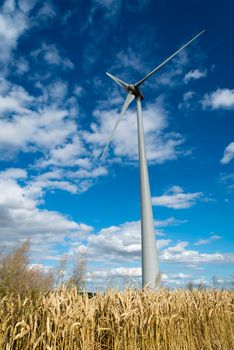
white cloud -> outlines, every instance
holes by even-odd
[[[228,164],[234,157],[234,142],[232,142],[225,148],[223,158],[221,159],[221,163],[224,164]]]
[[[85,242],[77,242],[73,241],[70,245],[70,254],[86,253],[85,254],[90,264],[90,268],[88,276],[91,281],[109,279],[112,277],[120,279],[117,284],[127,277],[134,278],[141,278],[141,268],[139,267],[141,258],[141,246],[140,221],[132,221],[116,226],[110,226],[88,236]],[[176,263],[184,265],[184,272],[171,273],[163,274],[162,280],[167,284],[178,285],[186,283],[194,277],[190,274],[188,269],[201,269],[200,265],[209,264],[232,264],[234,261],[234,253],[222,253],[218,252],[206,253],[201,253],[196,250],[188,249],[189,242],[182,242],[174,243],[169,239],[157,239],[159,250],[160,263],[164,271],[166,265],[170,272],[170,264],[174,267]],[[171,217],[170,219],[156,223],[156,234],[158,225],[166,226],[171,222],[176,222]],[[211,240],[219,239],[218,235],[212,235]],[[184,280],[184,282],[178,282]]]
[[[196,245],[203,245],[208,244],[216,240],[218,240],[222,238],[221,236],[217,235],[213,235],[208,238],[206,239],[200,239],[195,243],[193,244]]]
[[[18,75],[22,75],[28,72],[30,68],[29,67],[29,63],[25,58],[21,57],[19,57],[15,63],[16,74]]]
[[[85,151],[85,150],[80,139],[76,136],[74,136],[72,140],[69,142],[65,142],[62,146],[58,145],[50,150],[48,157],[38,161],[37,164],[40,168],[51,166],[49,165],[58,166],[60,165],[65,166],[74,166],[76,165],[80,155],[82,155]]]
[[[164,206],[169,208],[178,209],[190,208],[192,206],[196,204],[196,202],[200,200],[203,196],[204,195],[200,192],[190,193],[185,193],[183,189],[179,186],[172,186],[168,191],[161,196],[156,197],[152,197],[152,204],[156,206]]]
[[[184,141],[181,135],[165,131],[168,125],[166,112],[161,105],[156,103],[157,104],[147,104],[143,111],[144,117],[144,126],[146,142],[147,154],[148,160],[157,163],[162,163],[168,160],[175,159],[182,151],[178,148]],[[129,109],[123,118],[115,134],[109,150],[109,155],[112,147],[116,157],[126,157],[132,160],[138,160],[137,123],[135,111]],[[116,109],[104,110],[99,109],[94,112],[96,122],[91,124],[91,132],[83,132],[83,136],[86,142],[94,146],[96,155],[99,155],[108,139],[111,132],[118,117],[118,112]]]
[[[93,184],[97,178],[107,175],[107,170],[103,167],[91,168],[88,170],[84,169],[74,170],[66,169],[63,163],[63,167],[58,168],[53,168],[53,170],[47,171],[38,175],[31,176],[31,179],[27,181],[27,186],[28,190],[34,198],[42,198],[45,191],[49,191],[57,189],[63,190],[75,194],[83,192],[88,190]]]
[[[162,228],[163,227],[173,226],[177,226],[187,222],[187,220],[180,220],[173,217],[170,217],[164,220],[158,220],[155,222],[156,228],[158,227]]]
[[[49,19],[54,19],[52,18],[56,17],[56,12],[51,2],[50,3],[49,0],[47,2],[43,3],[41,7],[38,12],[37,17],[38,20],[40,20],[36,22],[35,25],[40,25],[38,24],[42,21],[47,21]]]
[[[0,9],[0,62],[2,73],[6,73],[8,69],[10,64],[12,64],[12,57],[13,53],[17,46],[19,38],[24,34],[29,27],[30,23],[29,16],[36,2],[35,0],[30,1],[24,0],[20,0],[16,5],[15,1],[9,0],[5,0],[3,4]]]
[[[74,87],[74,91],[73,91],[76,96],[79,97],[83,95],[84,93],[84,88],[81,86],[77,85]]]
[[[155,85],[155,82],[158,84],[164,86],[171,87],[169,88],[175,87],[181,84],[183,72],[189,61],[188,56],[188,51],[183,51],[177,55],[168,65],[167,68],[165,65],[165,71],[159,72],[158,77],[157,75],[156,82],[152,81]]]
[[[195,80],[202,79],[200,78],[206,77],[207,73],[207,70],[203,70],[195,69],[193,70],[192,70],[187,73],[186,74],[184,78],[184,82],[187,84],[190,80]]]
[[[129,263],[133,263],[140,262],[141,246],[140,221],[132,221],[130,222],[126,222],[118,226],[112,226],[102,229],[95,234],[89,236],[85,245],[82,245],[74,243],[72,246],[72,250],[77,252],[86,250],[87,256],[90,261],[99,261],[103,262],[107,261],[113,263],[118,264],[122,262]],[[185,221],[179,221],[174,218],[167,218],[169,219],[156,221],[155,224],[156,229],[155,231],[157,236],[161,236],[161,228],[182,224]],[[157,239],[158,246],[160,250],[167,246],[171,243],[171,239]]]
[[[1,193],[0,202],[0,214],[1,236],[1,240],[8,244],[15,244],[16,241],[22,241],[26,239],[31,239],[33,254],[37,252],[40,253],[41,258],[45,259],[46,255],[45,251],[41,248],[43,247],[47,250],[52,250],[53,244],[57,243],[64,244],[64,240],[66,236],[73,237],[71,236],[81,237],[92,231],[92,227],[87,225],[78,223],[57,212],[38,208],[38,204],[40,203],[31,190],[27,185],[20,185],[15,178],[20,178],[25,177],[25,173],[23,169],[8,169],[9,178],[6,178],[7,172],[0,172],[0,189]],[[52,252],[55,256],[59,253],[56,250]],[[41,251],[43,251],[43,257],[41,257]]]
[[[77,114],[74,115],[74,108],[70,106],[73,103],[67,95],[68,87],[66,82],[58,80],[46,86],[40,85],[41,94],[35,97],[28,94],[26,90],[1,78],[0,83],[1,98],[0,96],[0,110],[2,117],[0,120],[0,148],[1,154],[4,159],[11,159],[17,152],[40,152],[34,159],[34,171],[41,173],[32,176],[30,184],[31,189],[34,193],[42,196],[45,190],[62,189],[74,193],[85,191],[91,186],[98,177],[106,175],[107,171],[104,167],[96,166],[95,161],[90,162],[86,156],[88,145],[84,146],[82,138],[82,133],[77,131]],[[65,170],[59,179],[44,179],[40,178],[43,169],[48,167],[67,168],[74,168]]]
[[[203,263],[230,263],[230,264],[234,262],[234,253],[201,253],[197,251],[193,250],[186,249],[188,242],[181,242],[173,246],[163,250],[161,255],[161,259],[165,262],[171,262],[184,263],[189,266],[193,267],[192,266]]]
[[[56,46],[55,44],[49,44],[43,43],[40,48],[32,52],[32,56],[36,58],[40,58],[42,57],[49,65],[53,65],[58,66],[63,69],[72,69],[74,68],[74,64],[72,63],[70,59],[66,58]]]
[[[186,91],[188,92],[184,93],[183,97],[183,101],[186,102],[190,101],[194,96],[196,93],[195,92],[190,90],[191,91]]]
[[[232,89],[225,88],[221,89],[219,88],[214,92],[206,94],[203,98],[202,103],[204,110],[205,108],[218,109],[233,109],[234,107],[234,90]]]
[[[190,111],[191,111],[193,107],[193,110],[195,105],[194,103],[194,99],[196,95],[197,94],[193,91],[190,90],[185,93],[184,93],[182,97],[182,101],[178,106],[179,109],[183,109],[183,112]],[[194,106],[191,105],[194,104]]]
[[[131,69],[135,71],[142,73],[140,74],[145,74],[145,69],[146,69],[144,60],[142,58],[142,53],[134,51],[130,46],[126,50],[118,52],[116,56],[117,64],[112,66],[111,71],[116,71],[116,69],[121,68],[124,72],[124,68]]]
[[[70,140],[74,140],[76,147],[76,152],[83,152],[81,141],[77,141],[77,127],[76,122],[70,114],[69,108],[65,109],[64,106],[60,106],[66,97],[67,86],[64,82],[58,81],[44,88],[41,95],[35,97],[28,94],[26,90],[18,86],[2,80],[0,87],[2,91],[2,95],[0,99],[0,110],[2,113],[2,117],[0,121],[0,149],[5,151],[7,154],[22,151],[26,152],[40,150],[43,152],[53,152],[53,150],[61,148],[61,145],[65,146]]]
[[[118,288],[123,289],[129,287],[141,288],[142,270],[140,267],[127,267],[121,266],[119,267],[102,269],[90,271],[87,274],[87,279],[89,284],[95,287],[95,290],[102,290],[108,288]],[[195,283],[193,279],[193,275],[186,273],[180,272],[175,273],[162,273],[161,276],[162,285],[166,286],[175,287],[184,287],[191,279]]]
[[[37,112],[29,111],[23,116],[15,115],[12,120],[2,119],[0,122],[0,149],[8,151],[33,151],[33,147],[43,150],[50,149],[65,143],[69,136],[75,132],[76,126],[74,122],[65,118],[68,116],[67,111],[63,110],[53,109],[48,108]]]
[[[27,177],[27,173],[24,169],[18,168],[9,168],[4,171],[1,171],[0,174],[0,178],[5,179],[25,179]]]
[[[88,277],[95,278],[101,278],[99,279],[108,278],[109,276],[116,277],[121,277],[123,278],[128,276],[131,277],[141,277],[142,275],[142,269],[139,267],[126,267],[120,266],[122,267],[113,268],[104,270],[100,270],[92,272],[88,274]],[[179,279],[179,280],[183,279],[187,279],[192,277],[192,275],[180,272],[178,273],[173,273],[169,274],[163,273],[161,277],[162,281],[166,281],[169,282],[170,280]]]
[[[234,188],[234,173],[232,173],[226,174],[224,173],[220,175],[220,181],[226,185],[229,190],[230,188],[231,192]],[[225,202],[229,202],[229,199],[227,198],[225,198]]]

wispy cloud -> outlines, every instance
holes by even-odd
[[[193,70],[191,70],[187,73],[186,74],[184,78],[184,82],[187,84],[190,80],[197,80],[203,78],[207,76],[207,70],[203,70],[195,69]]]
[[[205,239],[200,239],[195,243],[193,244],[196,245],[205,245],[213,242],[214,241],[218,240],[222,238],[220,235],[211,235],[209,238]]]
[[[229,190],[230,189],[233,190],[234,188],[234,173],[222,173],[220,176],[220,182],[225,184]]]
[[[224,164],[228,164],[234,157],[234,142],[232,142],[225,148],[223,158],[221,159],[221,163]]]
[[[173,186],[167,190],[162,196],[154,197],[152,197],[152,204],[156,206],[162,206],[175,209],[182,209],[189,208],[196,204],[203,196],[203,192],[185,193],[184,190],[179,186]]]
[[[32,57],[40,59],[44,59],[44,61],[50,65],[60,66],[59,67],[59,68],[66,69],[73,69],[74,65],[69,58],[65,57],[65,55],[58,48],[55,44],[49,44],[43,43],[40,48],[37,49],[32,52]]]
[[[182,97],[182,101],[178,106],[179,109],[182,109],[184,113],[189,113],[198,105],[196,101],[195,102],[196,92],[192,90],[188,90],[190,91],[185,92]]]

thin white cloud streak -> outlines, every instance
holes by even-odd
[[[190,193],[185,193],[183,189],[179,186],[173,186],[170,188],[162,196],[158,196],[152,197],[152,204],[155,206],[162,206],[175,209],[184,209],[189,208],[196,204],[196,202],[200,200],[203,196],[204,195],[200,192]]]
[[[184,78],[184,81],[187,85],[189,81],[193,80],[197,80],[203,78],[207,76],[207,70],[203,70],[195,69],[193,70],[192,70],[187,73],[186,74]]]
[[[213,235],[208,238],[206,239],[199,239],[196,243],[195,241],[194,245],[204,245],[212,243],[214,241],[218,240],[222,238],[220,235]]]
[[[201,102],[204,109],[210,108],[214,110],[221,109],[230,109],[230,110],[234,109],[234,90],[232,89],[224,88],[222,89],[220,88],[215,91],[210,93],[205,94]]]
[[[232,142],[225,148],[223,158],[222,156],[221,163],[224,164],[228,164],[234,157],[234,142]]]

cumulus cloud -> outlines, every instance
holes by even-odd
[[[97,278],[101,278],[110,276],[110,275],[114,277],[127,277],[125,276],[134,277],[141,277],[142,275],[142,269],[139,267],[126,267],[120,266],[122,267],[113,268],[106,270],[101,270],[92,272],[94,273],[89,273],[88,276],[91,276]],[[162,276],[162,281],[167,281],[171,279],[187,279],[192,277],[192,275],[180,272],[178,273],[173,273],[169,274],[163,273]]]
[[[186,74],[184,78],[184,82],[187,84],[190,80],[196,80],[200,79],[204,77],[206,77],[207,73],[207,71],[205,70],[193,69],[195,70],[192,70],[187,73]]]
[[[141,254],[141,225],[140,221],[130,221],[117,226],[112,226],[102,229],[98,232],[89,236],[85,244],[75,243],[75,241],[72,245],[71,251],[80,252],[86,251],[88,258],[92,261],[99,261],[103,262],[108,261],[117,264],[125,262],[126,263],[139,263]],[[176,226],[184,223],[184,220],[178,220],[172,217],[163,220],[155,221],[156,234],[159,238],[162,234],[162,231],[165,227]],[[167,246],[171,243],[171,239],[165,238],[156,239],[160,250]]]
[[[0,81],[0,89],[1,93],[0,102],[0,110],[1,114],[0,127],[0,145],[1,157],[8,160],[14,157],[20,152],[38,154],[34,159],[34,169],[40,174],[34,174],[31,179],[30,185],[32,191],[41,195],[47,190],[58,189],[69,191],[71,193],[77,193],[85,191],[92,185],[97,178],[107,174],[107,170],[87,157],[88,145],[84,145],[82,137],[82,132],[78,133],[76,120],[78,111],[68,95],[68,87],[67,83],[61,80],[57,80],[46,86],[37,85],[41,92],[35,96],[31,95],[22,87],[12,83],[2,78]],[[44,170],[50,168],[65,168],[58,179],[52,178],[43,179],[40,177]],[[7,174],[10,176],[10,169]]]
[[[14,174],[11,172],[14,176],[10,178],[6,178],[6,173],[2,172],[0,175],[0,188],[1,192],[0,205],[0,215],[1,239],[5,246],[13,246],[17,241],[20,242],[30,239],[31,243],[31,259],[35,262],[45,263],[45,261],[59,259],[59,246],[65,249],[69,241],[78,241],[84,239],[93,229],[92,227],[83,223],[79,223],[62,214],[52,210],[40,209],[39,206],[41,202],[40,196],[32,190],[32,187],[18,182],[16,178],[21,178],[25,174],[20,174],[20,169],[16,169]],[[18,170],[18,176],[16,173]]]
[[[46,246],[49,250],[55,243],[64,243],[65,236],[81,236],[93,229],[89,226],[80,224],[55,211],[52,211],[38,208],[40,201],[36,199],[30,189],[27,185],[20,185],[17,179],[25,177],[25,172],[21,169],[12,169],[7,171],[12,176],[6,177],[7,172],[1,172],[0,175],[0,189],[1,193],[0,204],[0,214],[1,240],[8,244],[13,244],[17,241],[22,241],[26,239],[31,239],[33,251],[36,251],[36,245],[42,252],[42,246]],[[53,254],[58,254],[55,250]]]
[[[65,81],[58,80],[46,86],[40,86],[41,94],[35,96],[29,95],[25,89],[4,79],[0,79],[0,86],[1,95],[0,100],[0,110],[1,114],[0,127],[0,144],[1,156],[5,159],[13,158],[17,152],[26,152],[31,153],[40,152],[35,159],[36,166],[41,169],[51,166],[64,167],[75,167],[83,169],[95,170],[96,174],[88,177],[97,177],[97,171],[94,162],[90,163],[85,155],[88,149],[83,145],[83,140],[78,136],[76,119],[74,119],[74,105],[71,106],[72,101],[67,96],[67,85]],[[77,118],[77,110],[75,113]]]
[[[85,249],[89,258],[89,259],[99,261],[108,261],[116,263],[123,262],[139,262],[141,253],[141,244],[140,225],[140,221],[130,221],[132,222],[127,222],[118,226],[112,226],[105,228],[101,229],[97,234],[89,236],[85,245],[82,245],[74,243],[72,247],[72,251],[78,251]],[[169,239],[158,239],[158,243],[159,249],[166,246],[172,241]],[[157,232],[157,227],[165,225],[173,225],[173,220],[164,222],[165,221],[156,222],[156,234]]]
[[[121,267],[98,270],[93,271],[87,273],[87,279],[90,287],[100,291],[104,290],[107,288],[118,288],[122,289],[129,288],[141,288],[141,284],[142,274],[141,268],[137,267],[125,267],[121,266]],[[195,278],[195,276],[191,274],[182,272],[178,272],[176,273],[161,273],[161,279],[162,285],[168,287],[173,287],[182,288],[187,286],[188,282],[192,282],[194,286],[198,286],[202,284],[209,286],[209,281],[201,275],[200,278]],[[223,283],[223,280],[219,280],[219,283]]]
[[[221,89],[220,88],[215,91],[211,93],[207,93],[203,98],[202,103],[204,109],[209,108],[216,110],[217,109],[233,109],[234,107],[234,90],[232,89],[225,88]]]
[[[184,141],[181,135],[177,133],[165,132],[168,125],[166,112],[163,107],[156,103],[157,104],[148,104],[144,110],[144,126],[146,142],[147,154],[148,160],[157,163],[162,163],[168,160],[175,159],[182,152],[179,147]],[[131,161],[138,159],[137,126],[136,113],[130,109],[126,113],[119,126],[115,134],[111,146],[110,144],[109,155],[112,147],[115,157],[128,157]],[[97,122],[91,123],[91,132],[83,132],[83,136],[86,142],[93,144],[93,148],[98,149],[95,154],[100,154],[112,131],[119,112],[115,109],[106,110],[98,109],[93,112]],[[112,117],[116,114],[116,118]]]
[[[234,142],[232,142],[225,148],[223,158],[221,159],[221,163],[224,164],[228,164],[234,157]]]
[[[74,254],[85,253],[91,268],[89,277],[101,279],[112,276],[120,278],[129,276],[132,277],[141,277],[141,270],[139,267],[141,256],[141,246],[140,221],[127,222],[117,226],[112,226],[102,229],[96,233],[92,232],[84,242],[77,242],[73,241],[70,245],[70,254]],[[207,253],[202,253],[197,250],[189,249],[189,242],[174,242],[169,238],[164,239],[158,238],[157,241],[159,249],[159,255],[160,261],[165,269],[165,263],[169,270],[171,265],[182,264],[185,272],[192,267],[194,270],[199,269],[201,264],[232,264],[234,261],[234,254],[217,252]],[[177,284],[176,280],[190,278],[191,274],[181,273],[164,275],[163,280],[172,283]],[[156,234],[158,226],[169,225],[169,220],[156,222]],[[212,235],[211,240],[219,239],[218,235]],[[98,265],[98,270],[95,266],[94,263]],[[200,244],[206,244],[203,242],[197,242]]]
[[[156,206],[162,206],[175,209],[180,209],[189,208],[194,205],[204,196],[201,192],[189,193],[185,193],[183,189],[179,186],[172,186],[170,189],[161,196],[152,197],[152,204]]]
[[[0,147],[2,159],[12,159],[18,152],[33,153],[38,152],[34,160],[34,166],[41,175],[45,169],[52,168],[68,168],[61,173],[59,179],[42,179],[35,174],[32,180],[34,191],[40,193],[45,190],[47,185],[48,190],[55,189],[63,189],[72,193],[76,193],[87,190],[94,182],[99,177],[107,175],[107,170],[102,166],[89,159],[88,144],[85,145],[82,136],[82,132],[78,133],[77,126],[77,117],[78,111],[68,95],[68,88],[67,83],[61,80],[57,80],[46,86],[40,85],[38,87],[41,93],[36,96],[31,95],[23,88],[4,79],[0,79],[0,86],[1,95],[0,100],[0,111],[2,117],[0,121]]]
[[[164,262],[171,262],[184,263],[189,266],[193,266],[202,263],[228,263],[232,264],[234,261],[234,253],[201,253],[198,251],[186,249],[190,243],[186,242],[179,242],[179,243],[162,251],[161,258]]]
[[[27,178],[27,173],[25,169],[17,168],[9,168],[5,170],[0,172],[0,178],[5,179],[23,179]]]

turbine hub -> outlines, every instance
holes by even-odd
[[[134,85],[128,85],[127,90],[127,92],[133,95],[137,98],[140,97],[142,101],[144,99],[144,95],[142,93],[139,88]]]

